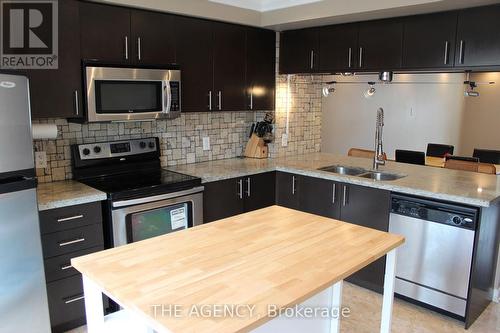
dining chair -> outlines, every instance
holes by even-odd
[[[495,165],[491,164],[475,162],[466,161],[453,159],[450,159],[445,162],[445,168],[450,169],[476,172],[490,174],[496,174],[496,169]]]
[[[500,164],[500,151],[496,150],[479,149],[475,148],[477,149],[474,149],[473,156],[478,158],[480,162],[484,163],[499,164]]]
[[[454,146],[452,145],[437,144],[433,143],[429,143],[427,146],[426,156],[439,157],[444,157],[447,155],[453,155],[454,150]]]
[[[411,164],[424,165],[426,164],[425,153],[423,152],[418,151],[402,150],[396,150],[395,152],[395,156],[396,162],[406,163]]]
[[[362,149],[358,148],[350,148],[348,152],[348,156],[355,157],[369,158],[373,159],[375,155],[375,151],[371,150]],[[385,152],[384,155],[384,160],[387,160],[387,156]]]

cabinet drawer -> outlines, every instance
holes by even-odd
[[[86,204],[76,205],[43,211],[39,212],[41,233],[44,234],[71,229],[82,226],[93,224],[102,224],[102,217],[101,202],[94,202]]]
[[[54,327],[80,318],[85,317],[84,295],[81,275],[76,275],[71,277],[47,284],[47,290],[50,316],[51,326]]]
[[[90,248],[55,257],[48,259],[46,259],[44,263],[46,280],[47,282],[51,282],[79,274],[79,272],[71,266],[70,262],[72,258],[74,258],[95,252],[100,251],[104,249],[103,245],[98,246]]]
[[[44,258],[48,258],[65,254],[89,248],[98,246],[103,244],[103,233],[101,224],[94,224],[91,225],[69,230],[48,234],[42,236],[42,243]]]

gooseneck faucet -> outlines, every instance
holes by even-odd
[[[373,169],[378,170],[378,165],[385,165],[385,155],[383,149],[383,143],[382,139],[383,135],[384,117],[384,112],[383,108],[379,108],[377,111],[376,125],[375,138],[375,151],[373,163]]]

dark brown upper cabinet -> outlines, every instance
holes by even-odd
[[[344,24],[319,28],[319,53],[320,57],[319,64],[319,70],[322,72],[333,72],[338,71],[342,72],[356,69],[356,59],[358,59],[358,36],[359,24]]]
[[[279,59],[280,67],[279,71],[283,74],[302,73],[310,73],[318,71],[319,65],[319,33],[317,28],[311,28],[309,29],[291,30],[281,33],[280,38],[280,55]]]
[[[276,34],[274,31],[254,28],[247,28],[246,37],[246,47],[247,51],[246,68],[247,104],[246,110],[274,110],[275,106],[275,100],[276,44]]]
[[[82,91],[80,61],[80,43],[79,18],[79,2],[71,0],[65,0],[58,3],[59,30],[58,35],[59,50],[58,69],[52,70],[43,69],[35,70],[29,70],[31,106],[32,118],[53,118],[57,117],[72,118],[78,118],[82,116]]]
[[[191,112],[210,111],[214,102],[213,81],[213,41],[212,23],[209,21],[179,16],[174,17],[174,29],[176,40],[177,62],[182,71],[181,92],[181,107],[183,112]]]
[[[496,66],[500,65],[500,6],[490,6],[461,10],[458,17],[456,52],[455,61],[455,67],[483,67]]]
[[[360,23],[359,30],[358,51],[357,68],[361,70],[377,70],[375,71],[398,69],[402,67],[402,53],[403,31],[403,24],[401,19],[393,19],[389,20],[384,20],[364,22]]]
[[[214,39],[213,43],[214,57],[214,92],[213,105],[212,109],[218,111],[232,111],[245,110],[246,106],[246,84],[245,80],[246,50],[246,29],[242,26],[224,23],[212,22]]]
[[[430,69],[449,68],[454,66],[455,52],[456,28],[458,12],[446,12],[437,14],[415,16],[405,19],[404,28],[403,68],[408,69]]]
[[[125,8],[86,2],[80,2],[81,55],[82,59],[109,62],[130,62],[133,57],[131,47],[130,10]]]
[[[147,64],[162,65],[175,63],[176,59],[175,55],[175,46],[173,30],[173,16],[167,14],[145,11],[131,10],[131,30],[132,40],[130,43],[134,48],[131,53],[135,58],[131,61],[141,64]]]

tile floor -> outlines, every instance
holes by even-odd
[[[455,333],[459,332],[476,333],[500,333],[500,304],[492,303],[471,327],[467,331],[463,327],[463,323],[398,299],[394,302],[392,332],[397,333]],[[348,306],[351,310],[351,316],[342,320],[341,327],[341,333],[370,333],[377,332],[380,324],[380,315],[382,299],[380,295],[371,291],[358,287],[348,283],[344,283],[343,294],[343,306]],[[67,333],[87,333],[85,327],[80,327]]]

